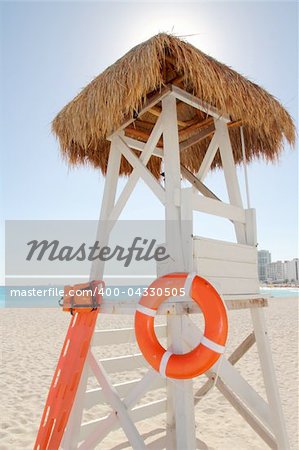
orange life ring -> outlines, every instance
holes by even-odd
[[[171,273],[156,279],[149,287],[140,300],[135,313],[135,331],[138,344],[143,355],[150,365],[163,376],[179,379],[186,379],[195,377],[206,372],[219,358],[224,351],[228,333],[228,322],[225,304],[213,286],[206,280],[194,274],[180,273]],[[161,303],[172,295],[175,289],[179,292],[184,288],[186,296],[190,296],[199,306],[205,318],[205,328],[202,338],[197,347],[185,354],[175,354],[164,349],[157,339],[154,328],[154,320],[157,310]]]

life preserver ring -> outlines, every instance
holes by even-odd
[[[149,364],[164,377],[183,379],[192,378],[204,373],[216,362],[224,351],[228,333],[228,322],[225,304],[213,286],[206,280],[194,274],[180,273],[171,273],[154,280],[140,300],[135,313],[135,333],[140,350]],[[189,352],[184,354],[176,354],[166,350],[157,339],[154,328],[154,319],[158,308],[163,301],[172,296],[175,288],[178,293],[183,289],[186,296],[190,296],[199,306],[204,316],[205,322],[205,329],[201,340],[197,346]]]

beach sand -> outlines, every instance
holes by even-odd
[[[2,326],[1,409],[0,450],[32,449],[40,420],[46,396],[66,332],[70,316],[55,309],[1,309],[0,314]],[[265,311],[281,397],[292,449],[298,449],[297,425],[298,421],[298,304],[296,298],[273,299],[269,299],[269,307]],[[256,450],[268,448],[239,415],[235,411],[215,387],[196,407],[197,441],[199,449],[220,450]],[[236,365],[250,384],[265,398],[265,393],[255,345]],[[230,330],[228,354],[241,342],[251,330],[250,315],[248,310],[229,312]],[[165,415],[160,415],[142,422],[137,425],[150,449],[159,448],[152,442],[158,438],[161,446],[165,440]],[[123,432],[119,430],[111,432],[97,448],[102,450],[131,448]],[[117,328],[132,325],[132,317],[123,316],[101,315],[98,324],[101,328]],[[119,355],[119,346],[105,347],[97,349],[97,356],[108,357]],[[88,411],[83,418],[90,420],[97,418],[98,414],[104,414],[109,408],[104,405]],[[129,374],[125,372],[113,375],[114,381],[124,381],[141,373],[137,371]],[[158,400],[163,394],[161,389],[147,393],[146,400]],[[122,352],[132,353],[133,344],[122,346]],[[195,380],[195,387],[199,386],[207,379],[203,376]]]

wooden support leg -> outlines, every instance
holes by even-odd
[[[178,450],[187,449],[189,450],[196,449],[195,428],[194,405],[193,388],[193,384],[192,380],[170,380],[168,383],[168,390],[171,396],[167,398],[173,402],[170,415],[169,419],[175,419],[175,432],[174,434],[173,420],[172,423],[168,423],[167,438],[167,449],[172,450]],[[175,353],[183,353],[187,351],[182,339],[183,323],[187,319],[186,316],[180,315],[175,315],[168,318],[168,331],[171,341],[171,350]]]
[[[184,263],[184,256],[181,229],[181,216],[180,199],[175,200],[175,196],[181,192],[181,181],[179,147],[177,121],[176,100],[174,96],[169,96],[162,101],[162,107],[164,118],[163,140],[164,148],[164,159],[166,198],[166,245],[167,251],[173,262],[172,267],[167,268],[174,272],[187,270]],[[185,449],[192,450],[196,448],[195,435],[194,402],[192,388],[192,381],[188,380],[176,380],[175,383],[168,380],[167,387],[167,448],[170,450],[181,450]],[[168,340],[173,352],[178,353],[183,353],[182,326],[185,318],[181,316],[168,317]],[[190,256],[192,262],[192,252]]]
[[[255,335],[261,367],[264,379],[264,383],[272,417],[273,425],[273,429],[277,442],[278,450],[287,450],[290,448],[283,414],[273,362],[272,358],[270,345],[267,333],[264,315],[262,308],[252,308],[251,313]]]
[[[227,360],[233,365],[235,365],[246,352],[253,346],[255,342],[255,338],[254,333],[250,333],[245,339],[235,350],[230,356]],[[214,376],[213,376],[196,392],[195,397],[195,404],[197,404],[212,388],[214,386],[215,380]]]
[[[118,179],[121,158],[121,154],[114,139],[111,144],[105,186],[101,208],[100,219],[97,231],[96,239],[100,241],[102,245],[106,245],[109,237],[109,231],[108,221],[110,212],[114,206],[116,194]],[[77,391],[76,397],[63,439],[62,448],[66,450],[70,450],[77,449],[78,445],[79,433],[82,420],[84,398],[87,386],[88,376],[88,366],[85,365]],[[90,280],[102,279],[103,275],[104,267],[103,261],[95,260],[91,266]]]

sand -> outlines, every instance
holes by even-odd
[[[2,326],[1,413],[0,450],[32,449],[48,389],[69,322],[69,315],[53,309],[1,309],[0,314]],[[265,310],[283,408],[292,449],[298,449],[297,425],[298,421],[298,320],[297,299],[285,298],[283,299],[271,299],[269,307]],[[197,443],[199,449],[220,450],[256,450],[268,448],[235,411],[215,387],[196,407]],[[161,414],[137,425],[150,449],[162,448],[165,441],[165,415]],[[254,346],[237,365],[238,368],[251,385],[265,398],[262,377],[258,364],[257,351]],[[230,332],[228,354],[251,331],[249,311],[232,311],[229,316],[230,324]],[[112,431],[97,448],[102,450],[131,448],[123,432],[119,431]],[[102,315],[99,321],[100,328],[115,328],[132,325],[132,318],[127,316]],[[97,356],[109,357],[132,352],[134,345],[104,347],[97,349]],[[108,406],[104,404],[89,411],[84,415],[84,420],[91,420],[108,411]],[[140,371],[133,373],[125,372],[113,375],[114,381],[123,381],[139,375]],[[147,393],[146,400],[158,400],[163,394],[161,389]],[[196,386],[199,386],[207,379],[203,376],[196,379]],[[152,444],[158,437],[160,445]]]

